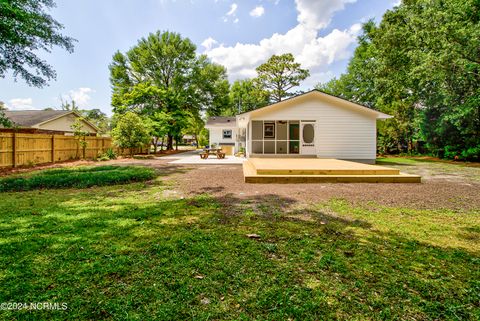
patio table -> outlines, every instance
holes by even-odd
[[[215,154],[218,159],[224,159],[225,157],[225,153],[221,151],[223,150],[220,148],[211,148],[207,149],[203,149],[205,150],[200,154],[200,156],[202,159],[206,159],[208,158],[210,154]]]

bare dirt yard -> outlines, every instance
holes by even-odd
[[[382,184],[360,183],[341,184],[337,183],[307,184],[246,184],[243,180],[242,165],[177,165],[169,164],[171,159],[158,159],[147,161],[128,160],[114,161],[114,163],[139,164],[153,167],[164,173],[164,179],[172,188],[172,194],[184,197],[201,194],[207,194],[222,199],[226,202],[237,198],[244,199],[261,199],[267,195],[271,197],[277,205],[280,199],[285,201],[284,206],[295,204],[302,205],[307,205],[329,200],[333,198],[346,200],[352,203],[364,203],[373,202],[380,205],[420,209],[440,209],[463,210],[480,209],[480,167],[476,165],[400,158],[381,159],[378,163],[382,165],[397,168],[406,173],[422,175],[422,184]]]

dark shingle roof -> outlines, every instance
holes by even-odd
[[[215,126],[228,125],[233,127],[236,126],[236,117],[227,117],[217,116],[213,116],[208,119],[206,123],[206,126]]]
[[[22,127],[30,127],[43,122],[59,117],[66,114],[70,113],[72,111],[54,110],[29,110],[27,111],[5,111],[5,116],[11,120],[15,125]]]

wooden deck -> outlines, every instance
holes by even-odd
[[[421,177],[416,175],[409,175],[400,173],[399,170],[381,166],[364,164],[360,163],[333,159],[295,159],[287,158],[283,159],[275,158],[270,159],[264,158],[252,158],[243,163],[244,178],[246,183],[304,183],[333,182],[350,183],[357,182],[380,183],[421,183]]]

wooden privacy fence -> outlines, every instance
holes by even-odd
[[[73,136],[38,134],[12,133],[0,133],[0,167],[11,167],[58,162],[77,159],[83,157],[83,150],[78,144],[78,140]],[[87,144],[85,152],[85,158],[94,159],[101,153],[112,147],[112,139],[108,137],[101,137],[87,136],[86,139]],[[128,155],[130,150],[121,150],[113,148],[118,155]],[[140,149],[134,152],[142,152]]]

